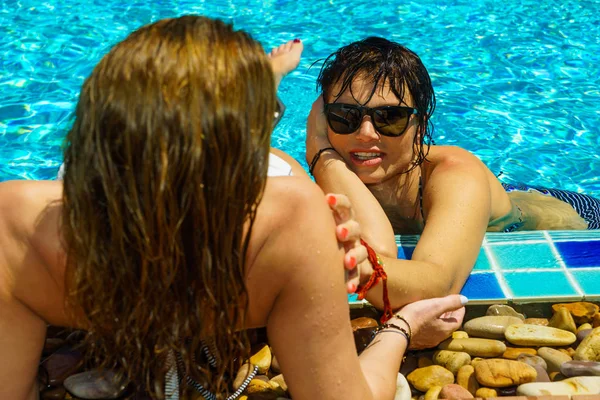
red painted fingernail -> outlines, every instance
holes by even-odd
[[[295,43],[299,43],[302,41],[300,39],[296,38],[292,41]]]
[[[354,257],[350,257],[350,265],[351,267],[355,267],[356,265],[356,258]]]
[[[342,228],[341,231],[341,235],[344,240],[347,237],[348,233],[348,229],[346,228]]]
[[[349,284],[347,290],[348,288],[348,293],[355,293],[357,289],[357,286],[354,284]]]
[[[328,196],[328,199],[327,200],[329,204],[333,206],[334,205],[335,205],[337,201],[335,197],[336,196]]]

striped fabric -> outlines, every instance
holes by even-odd
[[[501,183],[507,192],[518,191],[530,191],[534,190],[543,194],[552,196],[571,205],[576,211],[588,224],[588,229],[600,229],[600,200],[588,195],[565,190],[555,189],[548,189],[541,187],[533,186],[529,186],[522,184],[513,184]]]

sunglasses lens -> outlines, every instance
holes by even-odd
[[[343,104],[330,104],[327,111],[327,119],[331,128],[335,133],[342,134],[349,134],[355,131],[359,128],[362,119],[361,110],[355,107]]]
[[[374,118],[374,124],[376,128],[382,135],[391,136],[400,136],[407,128],[410,115],[409,110],[396,107],[385,107],[376,109],[373,116]]]

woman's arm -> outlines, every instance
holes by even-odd
[[[322,192],[312,182],[297,180],[285,192],[285,197],[280,196],[279,204],[287,209],[287,218],[272,231],[257,257],[253,268],[276,268],[285,268],[285,276],[273,280],[281,284],[267,321],[267,329],[270,341],[294,399],[393,399],[396,377],[406,345],[405,338],[396,334],[382,334],[379,341],[358,362],[349,319],[348,299],[345,291],[342,263],[343,252],[336,241],[334,222]]]

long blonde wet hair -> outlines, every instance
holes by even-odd
[[[247,335],[234,332],[243,322],[248,300],[244,277],[244,265],[251,229],[266,180],[268,152],[276,102],[273,73],[262,47],[248,35],[220,21],[193,15],[159,21],[133,32],[103,58],[83,85],[76,111],[76,119],[66,138],[63,229],[68,256],[67,279],[67,303],[70,309],[82,311],[89,330],[87,341],[92,354],[106,366],[120,365],[131,379],[161,397],[167,349],[181,351],[187,372],[194,374],[193,356],[199,353],[201,338],[214,335],[219,366],[210,377],[213,391],[228,392],[224,373],[249,354]]]

